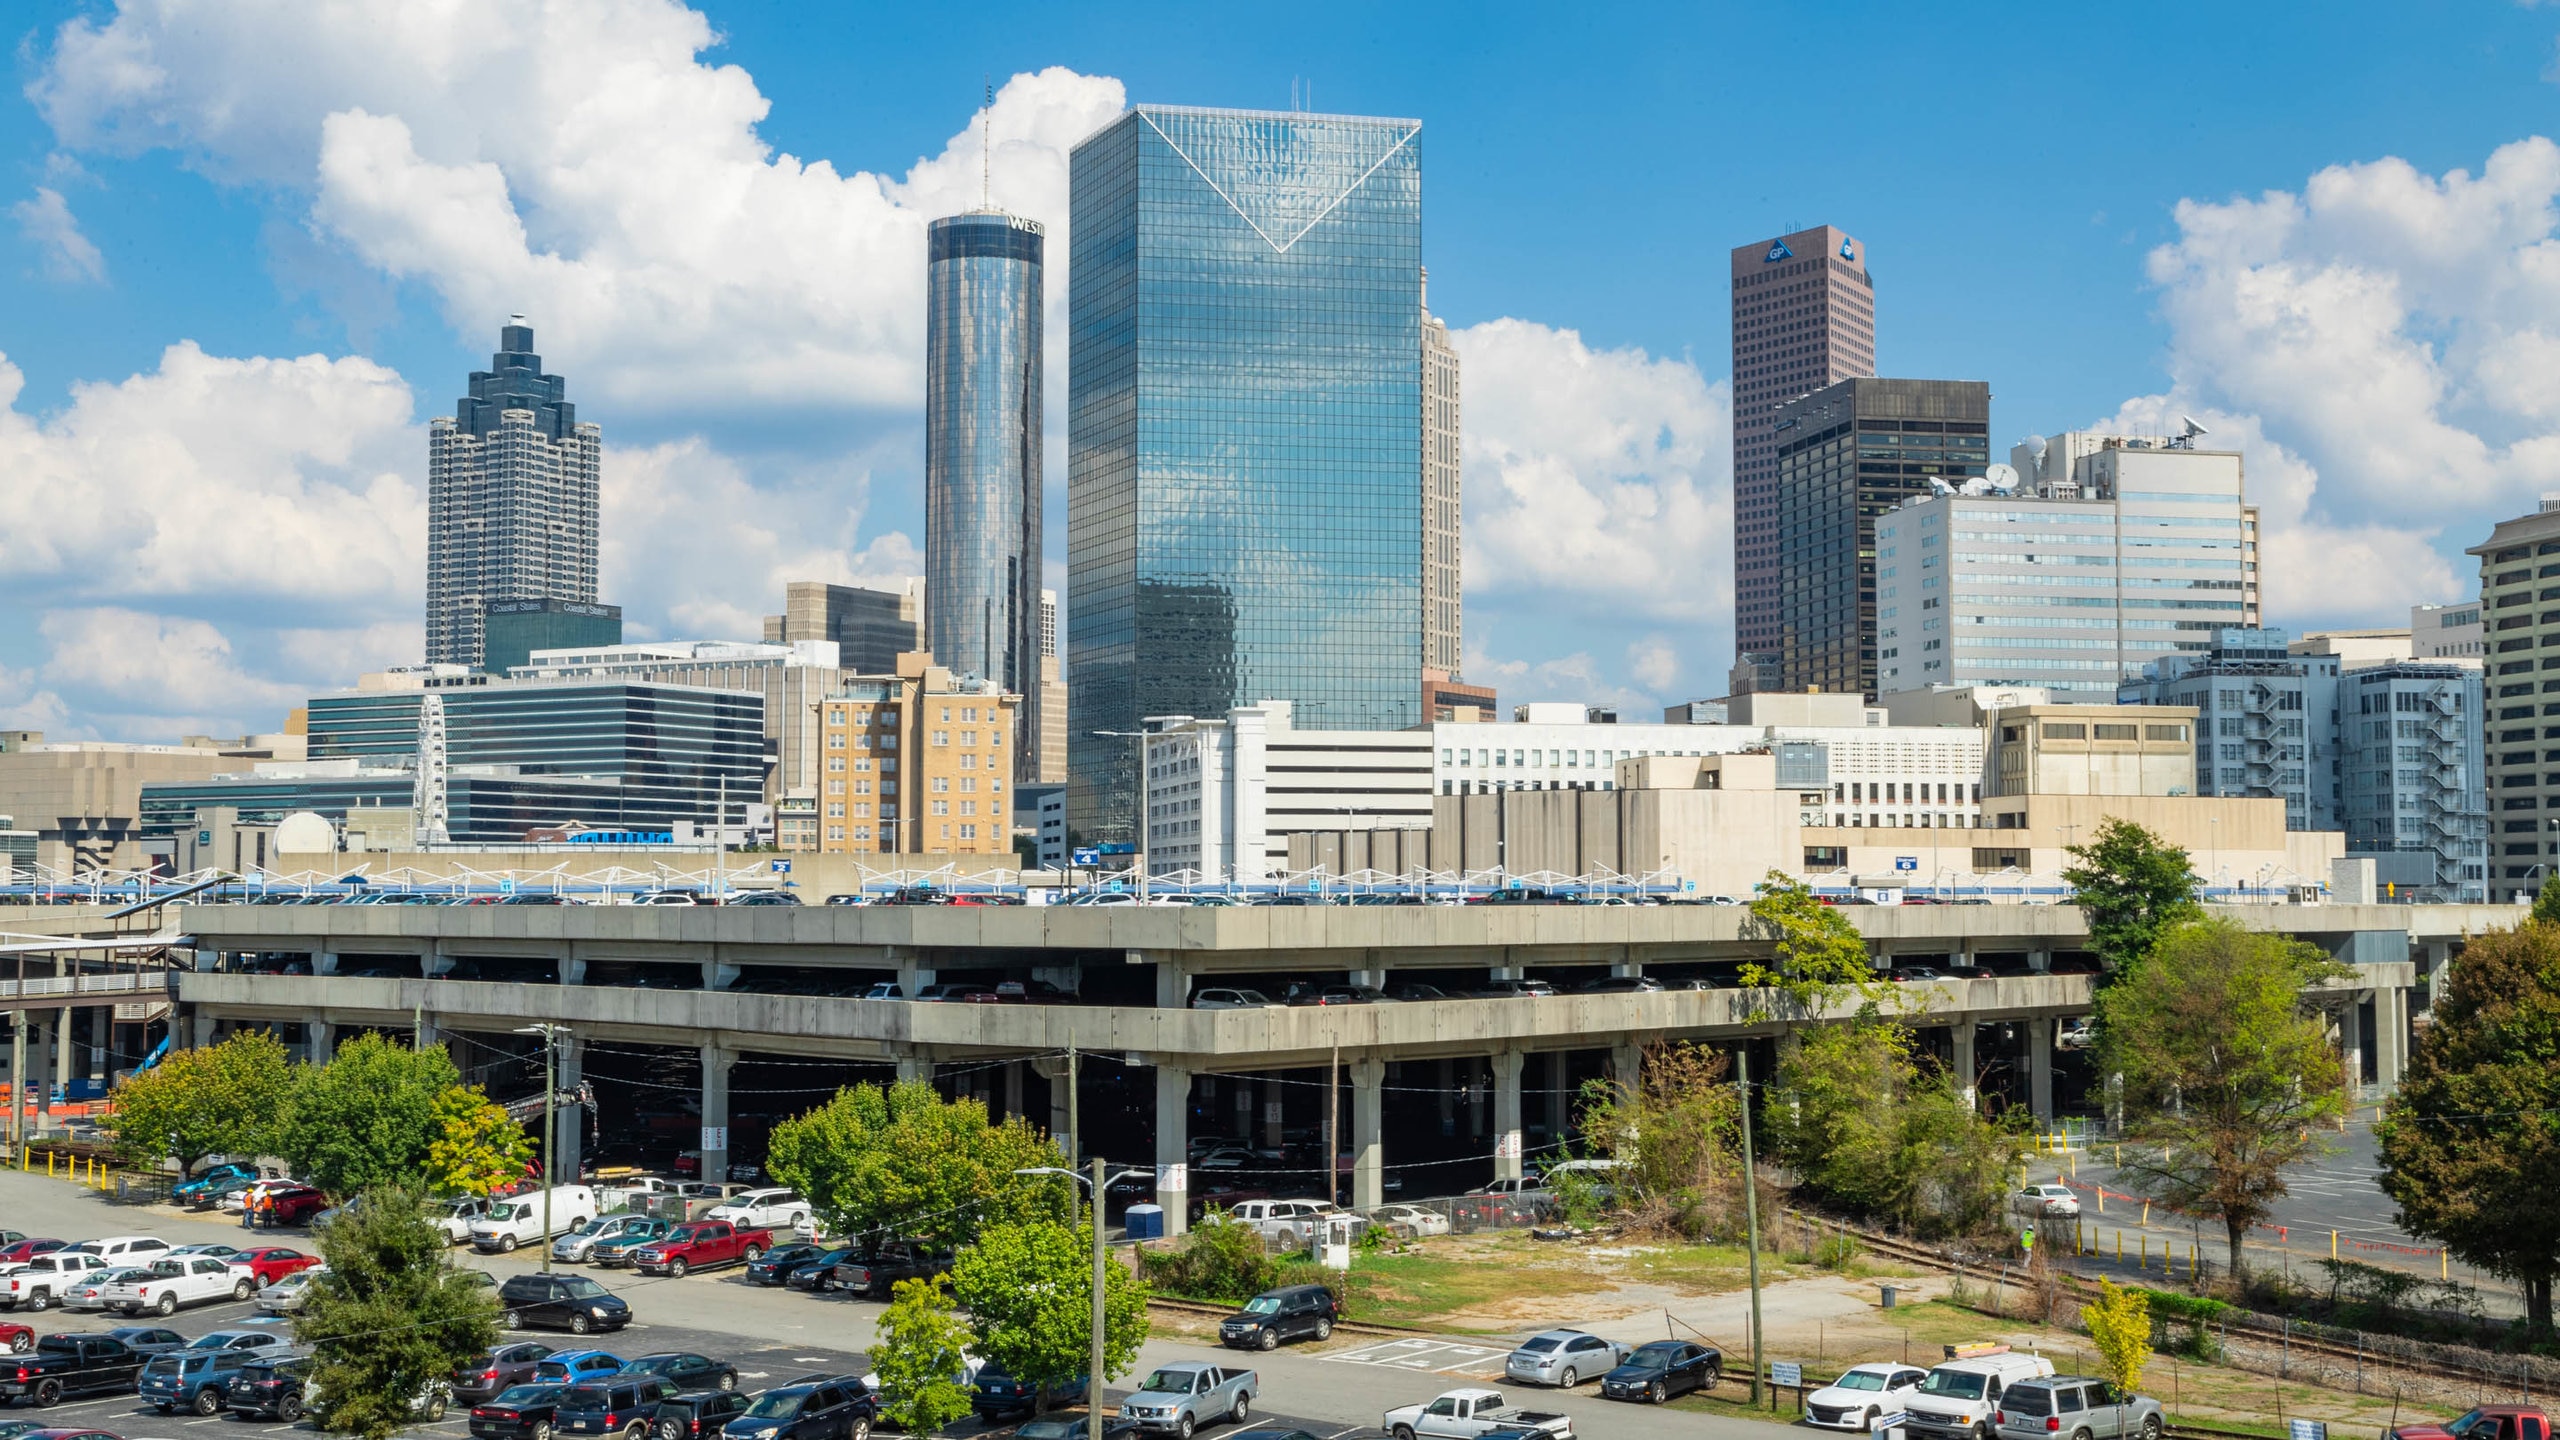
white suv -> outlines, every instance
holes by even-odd
[[[811,1204],[795,1191],[785,1188],[768,1188],[747,1191],[733,1196],[707,1212],[700,1218],[727,1222],[740,1228],[803,1229],[809,1226]]]

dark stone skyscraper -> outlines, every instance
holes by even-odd
[[[924,605],[927,648],[952,672],[991,680],[1022,699],[1016,715],[1023,737],[1040,734],[1041,684],[1043,229],[1033,221],[983,209],[934,221],[929,228],[926,426],[926,577]],[[1038,745],[1017,742],[1014,752],[1017,783],[1037,779]]]
[[[597,596],[600,428],[576,422],[562,377],[542,373],[532,329],[515,315],[505,327],[490,371],[474,372],[453,418],[435,417],[430,433],[426,657],[429,662],[483,665],[485,610],[491,601],[552,600],[592,606]]]

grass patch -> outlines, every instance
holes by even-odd
[[[1470,1246],[1471,1254],[1429,1249],[1359,1258],[1355,1271],[1366,1278],[1366,1301],[1355,1318],[1393,1324],[1437,1323],[1445,1316],[1516,1297],[1546,1297],[1585,1293],[1607,1288],[1609,1281],[1589,1268],[1556,1264],[1553,1253],[1532,1254],[1503,1245],[1490,1252]]]

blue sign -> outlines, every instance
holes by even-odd
[[[1791,251],[1782,240],[1774,242],[1764,258],[1764,263],[1774,263],[1793,258]]]
[[[1097,847],[1102,855],[1134,855],[1137,849],[1133,842],[1105,842]]]
[[[787,859],[776,859],[771,862],[771,872],[777,874],[787,874],[792,872],[792,862]]]
[[[1080,847],[1073,850],[1070,856],[1071,864],[1080,867],[1090,867],[1098,865],[1100,860],[1100,851],[1093,847]]]
[[[1917,868],[1917,856],[1901,856],[1895,858],[1894,867],[1897,871],[1906,872],[1915,872]]]
[[[1842,259],[1854,262],[1857,258],[1853,241],[1844,238],[1839,254]]]

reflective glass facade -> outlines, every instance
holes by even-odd
[[[1022,698],[1027,730],[1035,734],[1039,704],[1042,405],[1043,230],[1036,222],[995,212],[974,212],[934,221],[929,229],[926,431],[926,631],[935,660],[957,674],[990,680]],[[1014,753],[1036,764],[1035,747],[1019,746]]]
[[[1071,161],[1069,544],[1070,821],[1088,842],[1135,839],[1135,747],[1091,734],[1162,714],[1222,715],[1232,706],[1287,699],[1305,729],[1396,729],[1418,723],[1423,611],[1421,190],[1419,121],[1140,106],[1077,146]]]

